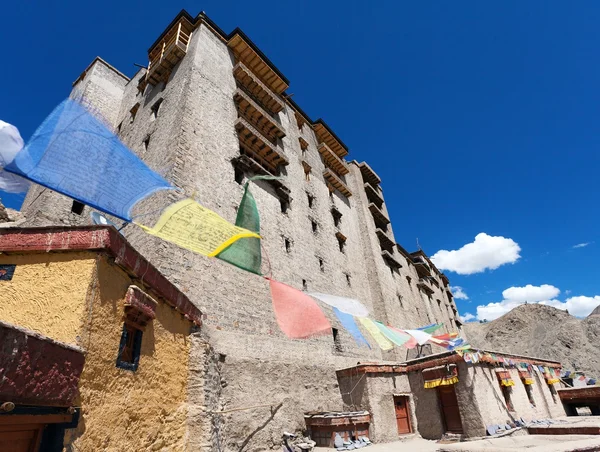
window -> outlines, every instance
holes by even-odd
[[[341,341],[339,336],[339,332],[337,328],[332,328],[332,333],[334,345],[334,351],[339,353],[343,351]]]
[[[120,133],[121,132],[122,124],[123,124],[121,121],[117,127],[117,133]]]
[[[302,279],[302,289],[303,291],[307,291],[308,289],[308,285],[306,280],[304,279]]]
[[[71,212],[77,214],[77,215],[81,215],[83,212],[85,205],[82,203],[77,201],[73,201],[71,209]]]
[[[237,183],[241,185],[243,183],[244,177],[244,171],[236,167],[235,169],[234,167],[234,178],[236,182]]]
[[[150,136],[148,136],[143,142],[144,151],[146,152],[148,149],[150,141]]]
[[[311,221],[312,232],[316,234],[318,231],[318,225],[316,221],[312,220]]]
[[[163,99],[161,98],[154,103],[151,108],[152,116],[153,119],[156,119],[158,116],[159,110],[163,101]]]
[[[310,181],[311,167],[306,161],[302,161],[303,169],[304,167],[305,179],[306,181]]]
[[[549,388],[553,399],[553,401],[556,405],[557,401],[557,392],[553,384],[548,385]]]
[[[284,244],[286,252],[289,253],[291,252],[291,243],[289,239],[288,238],[284,238]]]
[[[319,265],[320,271],[324,272],[325,270],[324,266],[324,262],[322,258],[318,258]]]
[[[345,273],[345,275],[346,281],[348,286],[351,287],[351,275],[349,273]]]
[[[524,384],[525,388],[530,404],[534,407],[536,406],[535,401],[533,395],[533,390],[532,385]]]
[[[142,335],[142,331],[126,323],[123,326],[123,330],[119,347],[119,350],[117,358],[116,367],[133,371],[137,371],[141,349]]]
[[[410,286],[412,279],[410,276],[406,276],[407,283],[410,285],[408,286]]]
[[[403,296],[401,294],[397,294],[397,298],[399,303],[402,308],[403,306]]]
[[[130,111],[130,123],[133,123],[135,119],[138,109],[139,111],[140,104],[139,102],[135,104]]]
[[[340,252],[345,253],[346,241],[346,237],[339,233],[337,233],[336,236],[337,239]]]
[[[280,199],[280,202],[281,212],[285,214],[288,210],[289,208],[289,201],[284,199]]]
[[[501,386],[502,392],[505,400],[506,406],[506,408],[510,411],[514,411],[514,409],[511,398],[511,391],[512,393],[511,387],[503,386]]]
[[[331,212],[334,222],[335,227],[340,227],[342,216],[342,215],[336,208],[332,208],[331,211]]]
[[[307,197],[308,203],[309,208],[313,208],[314,204],[315,197],[309,193],[307,193]]]

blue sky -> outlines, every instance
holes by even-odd
[[[99,5],[79,2],[9,2],[4,5],[0,36],[5,56],[0,78],[0,118],[17,126],[26,140],[51,109],[69,94],[71,84],[97,54],[130,76],[137,70],[132,63],[146,64],[146,49],[182,7],[194,15],[203,10],[227,32],[239,25],[289,78],[294,99],[313,118],[323,117],[350,148],[350,159],[365,160],[380,174],[397,241],[409,250],[416,249],[416,239],[430,256],[441,250],[458,250],[473,242],[459,253],[437,253],[436,262],[445,268],[453,286],[460,286],[470,299],[457,300],[460,311],[489,319],[524,301],[546,301],[582,316],[600,301],[600,281],[597,276],[599,200],[600,140],[600,2],[513,1],[497,2],[351,2],[188,2],[118,2],[110,0]],[[22,198],[0,193],[4,203],[14,207]]]

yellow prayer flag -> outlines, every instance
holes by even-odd
[[[163,213],[155,225],[151,228],[138,224],[145,232],[173,243],[183,248],[211,257],[215,256],[240,238],[261,238],[258,234],[230,223],[211,210],[205,208],[192,199],[187,199],[169,206]]]
[[[375,323],[370,319],[366,317],[357,317],[361,323],[367,330],[383,351],[384,350],[389,350],[393,348],[392,342],[387,339],[381,332]]]

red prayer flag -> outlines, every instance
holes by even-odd
[[[407,334],[410,338],[406,343],[405,341],[404,346],[408,349],[414,349],[418,344],[417,339],[412,336],[408,335],[405,331],[392,327],[389,328],[391,328],[395,331],[403,334]]]
[[[330,333],[331,329],[331,325],[329,321],[325,316],[314,299],[303,292],[280,282],[269,279],[273,307],[279,327],[287,337],[294,339],[304,339],[312,336],[325,335]]]

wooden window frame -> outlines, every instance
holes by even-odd
[[[141,353],[141,348],[143,331],[128,323],[124,322],[123,327],[116,364],[117,368],[133,371],[137,371],[139,364],[139,360]],[[131,351],[131,358],[127,360],[123,359],[123,355],[127,348],[129,343]]]

